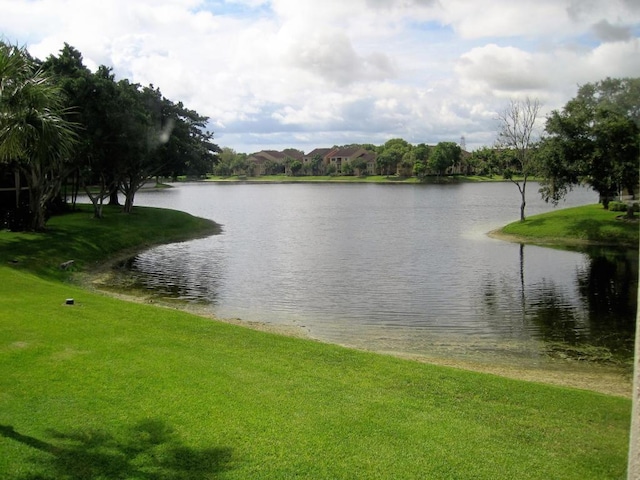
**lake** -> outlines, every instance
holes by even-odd
[[[297,328],[313,339],[372,350],[435,357],[457,357],[508,362],[514,359],[537,361],[564,349],[561,345],[605,347],[626,357],[632,354],[637,294],[638,258],[636,254],[601,248],[578,252],[509,243],[488,237],[486,233],[519,218],[519,192],[511,183],[469,183],[443,185],[313,184],[249,184],[185,183],[167,189],[139,192],[135,204],[177,209],[221,223],[221,235],[154,248],[125,262],[121,273],[156,297],[169,297],[193,304],[222,318],[234,318]],[[535,184],[528,184],[527,215],[549,211],[554,207],[541,201]],[[597,202],[597,194],[587,189],[574,190],[558,208]]]

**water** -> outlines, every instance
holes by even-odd
[[[171,189],[138,193],[135,204],[175,208],[222,223],[223,233],[208,238],[158,247],[127,261],[127,275],[157,296],[169,296],[207,308],[218,316],[297,327],[314,339],[375,350],[431,356],[482,356],[538,358],[547,354],[555,343],[604,346],[628,356],[631,352],[637,288],[637,255],[612,251],[574,252],[514,244],[489,238],[485,233],[519,218],[519,195],[515,186],[509,183],[452,185],[180,184]],[[585,188],[573,192],[561,207],[597,202],[597,195]],[[528,216],[553,209],[538,198],[536,185],[529,185]]]

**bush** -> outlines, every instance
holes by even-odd
[[[609,211],[624,212],[628,211],[627,210],[627,204],[623,202],[615,201],[610,201],[608,207]]]

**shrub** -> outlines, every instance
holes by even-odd
[[[611,211],[615,211],[626,212],[627,210],[627,204],[623,202],[615,201],[611,201],[610,203],[609,201],[608,209]]]

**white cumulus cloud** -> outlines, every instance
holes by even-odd
[[[355,142],[379,144],[395,136],[414,142],[458,141],[464,134],[468,149],[492,143],[495,138],[495,112],[502,109],[510,98],[526,95],[539,98],[547,110],[560,107],[575,95],[578,85],[610,77],[640,76],[640,9],[636,0],[348,0],[103,0],[95,3],[84,0],[0,0],[0,29],[4,41],[26,45],[34,56],[43,59],[60,51],[65,42],[81,51],[86,65],[93,69],[102,64],[113,67],[116,77],[159,87],[164,95],[210,117],[217,143],[243,152],[290,147],[303,149]]]

